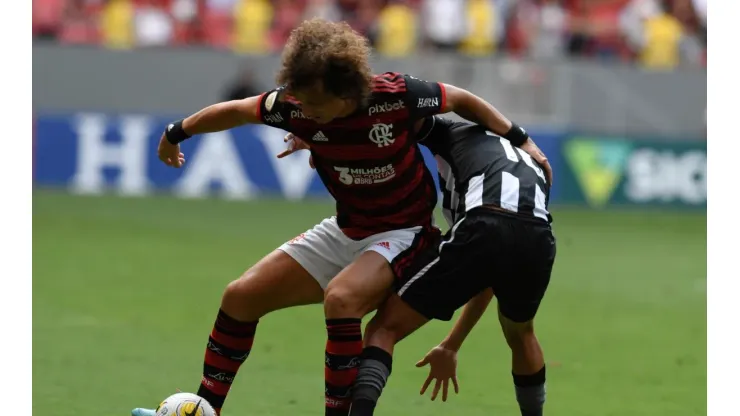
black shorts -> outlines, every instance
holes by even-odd
[[[414,309],[429,319],[450,320],[455,311],[486,288],[492,288],[497,299],[501,313],[507,318],[516,322],[525,322],[534,318],[548,286],[556,252],[555,239],[549,225],[536,219],[531,220],[484,208],[477,208],[470,211],[452,227],[436,250],[428,250],[419,260],[425,263],[419,266],[419,271],[409,279],[398,282],[397,294]]]

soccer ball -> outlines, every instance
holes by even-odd
[[[212,406],[204,399],[196,394],[188,393],[177,393],[162,401],[156,410],[156,416],[216,416],[216,413]]]

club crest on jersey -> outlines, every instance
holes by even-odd
[[[394,143],[393,132],[392,133],[393,124],[387,124],[379,123],[373,125],[369,133],[369,139],[380,147],[386,147]]]
[[[436,107],[439,105],[439,101],[438,97],[432,97],[428,98],[419,98],[417,108],[422,109],[420,108],[425,108]]]
[[[399,100],[400,101],[394,103],[390,103],[386,102],[381,104],[376,104],[369,107],[368,114],[369,115],[388,112],[392,111],[396,111],[405,108],[403,101]]]

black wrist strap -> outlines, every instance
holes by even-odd
[[[168,142],[174,145],[182,142],[191,137],[183,130],[182,125],[183,120],[179,120],[169,124],[165,130],[165,136]]]
[[[502,136],[510,141],[513,146],[519,146],[526,142],[529,137],[526,131],[515,123],[513,123],[510,129],[507,133]]]

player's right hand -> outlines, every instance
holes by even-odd
[[[163,134],[160,140],[158,148],[158,155],[159,159],[167,165],[172,167],[179,168],[183,166],[185,162],[184,154],[180,152],[180,147],[178,143],[174,145],[169,142],[164,134]]]
[[[544,154],[534,142],[531,138],[526,141],[519,147],[531,156],[543,169],[548,182],[549,186],[552,186],[553,180],[553,173],[552,168],[547,158]]]
[[[420,395],[424,395],[432,380],[436,380],[435,386],[430,399],[434,402],[439,392],[441,386],[442,388],[442,401],[447,401],[449,381],[451,380],[453,384],[455,393],[459,394],[459,387],[456,375],[457,357],[457,352],[440,346],[436,346],[426,354],[424,358],[416,363],[416,367],[423,367],[429,364],[430,368],[429,374],[420,391]]]
[[[287,149],[277,155],[277,158],[282,158],[289,155],[294,153],[300,150],[306,150],[310,149],[310,145],[306,142],[291,133],[289,133],[284,137],[284,141],[287,145]],[[313,162],[312,155],[309,158],[309,164],[311,168],[315,169]]]

